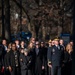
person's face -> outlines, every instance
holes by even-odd
[[[70,44],[73,46],[73,42],[71,40]]]
[[[52,42],[49,42],[49,46],[53,45],[52,44]]]
[[[21,43],[21,45],[24,45],[25,44],[23,40]]]
[[[44,45],[43,41],[42,43],[41,41],[41,47],[45,46]]]
[[[36,42],[36,48],[39,48],[39,42]]]
[[[9,43],[8,48],[11,48],[11,44],[10,45]]]
[[[54,42],[55,45],[59,45],[59,42],[57,41]]]
[[[6,40],[3,40],[2,43],[4,45],[6,45],[7,41],[6,43]]]
[[[32,40],[32,43],[35,43],[35,38],[32,38],[31,42]]]
[[[63,41],[63,40],[60,40],[59,42],[62,46],[64,42]]]
[[[19,40],[17,40],[15,42],[17,46],[19,44]]]
[[[53,39],[52,43],[52,47],[55,43],[55,42]]]
[[[16,49],[16,45],[14,44],[12,44],[12,50],[15,51]]]

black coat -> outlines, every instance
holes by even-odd
[[[36,49],[35,47],[33,53],[34,63],[35,71],[35,75],[40,75],[42,72],[42,61],[43,63],[42,58],[43,60],[42,55],[42,51],[40,47],[39,50],[38,54],[36,54]]]
[[[9,52],[7,52],[4,58],[4,63],[5,69],[7,69],[9,65]]]
[[[64,53],[65,54],[64,61],[64,70],[65,74],[63,75],[71,75],[72,71],[72,53],[68,53],[66,50]]]
[[[26,57],[24,54],[20,53],[20,62],[21,70],[26,70],[24,69],[29,70],[30,70],[32,66],[32,56],[28,54]]]
[[[42,57],[42,64],[43,66],[47,66],[47,48],[45,47],[41,47],[41,49],[42,53],[41,51]]]
[[[3,65],[4,67],[4,57],[6,53],[6,52],[3,45],[0,45],[0,70]]]
[[[16,67],[15,62],[15,57],[14,52],[15,51],[11,50],[10,49],[9,56],[8,62],[9,60],[8,65],[8,66],[15,67]],[[19,58],[20,54],[18,50],[15,52],[17,52],[18,60],[18,67],[20,67]]]

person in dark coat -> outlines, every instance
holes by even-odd
[[[3,54],[4,56],[3,51],[4,53],[3,49],[3,45],[0,45],[0,75],[4,74],[3,73],[4,65],[4,57]]]
[[[48,71],[47,73],[47,67],[48,69],[47,64],[47,48],[45,47],[45,43],[42,41],[41,40],[40,46],[42,53],[42,75],[47,75]]]
[[[32,75],[32,70],[31,72],[32,67],[31,69],[32,65],[32,57],[29,53],[28,55],[28,50],[26,49],[24,49],[23,53],[20,54],[20,61],[21,71],[21,75]]]
[[[61,73],[63,75],[65,74],[64,69],[65,71],[64,63],[64,59],[65,53],[64,55],[65,49],[64,43],[63,39],[60,39],[59,42],[60,48],[61,46],[62,56],[62,62]]]
[[[6,53],[7,49],[7,41],[8,40],[4,39],[2,41],[3,48],[4,46],[4,50]]]
[[[50,52],[52,48],[52,41],[50,39],[48,43],[49,44],[47,54],[47,59],[48,71],[48,75],[51,75],[51,67],[48,65],[52,63],[51,62],[49,59],[50,59]]]
[[[9,57],[8,62],[9,60],[8,65],[8,67],[11,75],[20,75],[20,67],[19,58],[20,54],[16,47],[16,44],[14,43],[12,43],[10,52],[9,53]]]
[[[8,69],[9,57],[9,53],[11,49],[11,43],[9,43],[7,49],[7,53],[5,55],[4,60],[4,64],[5,70],[4,68],[5,73],[4,71],[5,75],[10,75],[9,68]]]
[[[22,40],[20,43],[20,48],[26,48],[27,46],[25,42],[25,41]]]
[[[8,68],[9,56],[9,52],[7,52],[4,59],[4,63],[5,71],[5,75],[10,75],[9,68]]]
[[[51,47],[53,48],[50,50],[50,54],[49,58],[50,56],[49,62],[50,60],[49,65],[50,66],[52,71],[51,70],[51,75],[61,75],[61,71],[62,59],[62,54],[61,47],[59,45],[58,39],[55,39],[54,42],[55,45]]]
[[[72,45],[69,44],[71,43],[67,44],[65,52],[64,63],[65,71],[64,69],[65,74],[63,75],[71,75],[72,73],[72,56],[73,50]]]
[[[20,42],[17,38],[15,41],[17,49],[18,51],[20,47]]]
[[[34,63],[35,71],[34,75],[41,75],[42,71],[42,54],[39,43],[40,42],[36,41],[36,48],[35,46],[34,51],[33,55],[34,53],[33,59],[34,57]]]

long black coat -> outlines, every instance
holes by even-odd
[[[9,55],[9,60],[8,58],[9,63],[8,61],[8,66],[15,67],[16,67],[15,62],[15,58],[14,51],[12,50],[10,50]],[[18,50],[15,52],[17,52],[18,60],[18,68],[20,66],[19,59],[20,54]]]
[[[48,68],[47,63],[47,53],[48,49],[44,46],[45,47],[41,47],[41,51],[43,52],[41,52],[42,56],[42,66],[44,66],[44,69],[42,71],[42,75],[49,75],[47,73],[48,69],[46,68]]]
[[[0,69],[1,69],[3,65],[4,67],[4,57],[6,53],[5,49],[4,51],[4,46],[2,45],[0,45]]]
[[[25,56],[23,53],[20,53],[20,62],[21,70],[23,70],[27,69],[25,70],[29,69],[30,70],[31,69],[32,61],[32,56],[30,55]]]
[[[43,60],[42,55],[43,57],[42,52],[41,48],[39,48],[38,56],[36,53],[36,48],[34,48],[33,54],[34,62],[35,74],[36,75],[41,75],[42,71],[42,58]]]
[[[71,75],[72,71],[72,53],[68,53],[66,50],[64,53],[65,54],[64,61],[64,70],[65,74],[63,75]]]
[[[46,66],[47,64],[47,48],[45,47],[41,47],[41,49],[42,53],[41,51],[42,56],[43,60],[42,58],[43,61],[42,62],[43,64],[41,65]]]

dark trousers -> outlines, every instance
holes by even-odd
[[[51,75],[51,69],[52,68],[48,67],[48,75]]]
[[[5,69],[4,74],[5,75],[10,75],[10,73],[8,69]]]
[[[42,73],[42,68],[40,71],[40,68],[36,68],[35,71],[34,75],[41,75]]]
[[[61,75],[61,67],[57,66],[54,66],[50,69],[52,69],[51,74],[52,75]]]
[[[32,75],[32,74],[31,70],[21,70],[21,75]]]
[[[48,75],[48,67],[46,65],[44,70],[42,70],[42,74],[40,75]]]
[[[13,67],[12,70],[13,71],[9,74],[14,75],[20,75],[20,68],[16,67]]]

